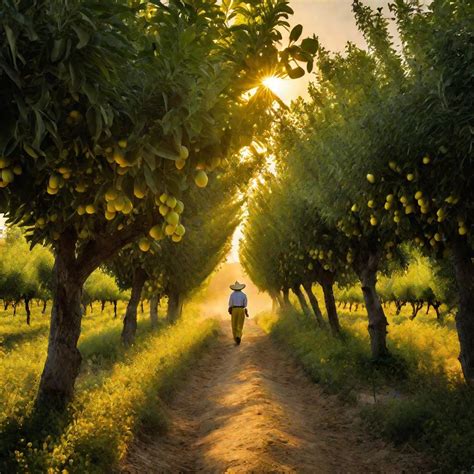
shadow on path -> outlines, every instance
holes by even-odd
[[[420,462],[415,455],[400,452],[378,440],[369,440],[351,409],[340,404],[335,398],[324,394],[318,386],[313,384],[289,355],[283,352],[251,321],[247,321],[241,347],[232,343],[228,320],[222,323],[222,334],[217,345],[197,363],[196,368],[169,405],[170,430],[163,436],[141,433],[130,448],[129,455],[122,467],[124,473],[179,472],[303,472],[313,473],[420,472]]]

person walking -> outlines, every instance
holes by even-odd
[[[242,334],[245,318],[249,316],[247,308],[247,295],[242,290],[247,286],[236,281],[233,285],[230,285],[230,289],[233,290],[229,299],[228,311],[231,316],[233,337],[237,345],[241,343]]]

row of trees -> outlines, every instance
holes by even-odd
[[[309,37],[298,43],[302,29],[293,30],[288,47],[280,53],[277,48],[292,11],[286,0],[181,1],[107,0],[99,2],[84,0],[50,0],[34,2],[2,1],[0,8],[0,101],[2,105],[0,136],[0,210],[5,212],[9,223],[27,229],[30,242],[52,245],[55,255],[52,311],[48,352],[36,404],[63,406],[71,397],[82,359],[77,347],[82,318],[81,303],[84,283],[94,270],[117,255],[120,250],[138,241],[142,251],[152,247],[148,235],[160,239],[159,227],[166,221],[166,234],[176,242],[182,235],[181,213],[168,211],[179,197],[187,207],[192,201],[195,187],[206,187],[209,174],[223,163],[235,161],[242,146],[248,145],[267,126],[274,97],[261,84],[264,77],[275,72],[297,78],[304,74],[303,64],[311,71],[316,42]],[[250,98],[246,92],[258,88]]]
[[[368,50],[348,44],[344,54],[331,54],[323,48],[319,48],[317,81],[309,87],[309,101],[296,103],[290,113],[282,116],[278,137],[270,146],[279,164],[278,177],[269,176],[259,189],[251,206],[243,257],[248,271],[262,287],[274,293],[308,281],[322,283],[330,313],[334,312],[330,285],[336,280],[342,287],[356,277],[360,283],[368,316],[372,354],[377,358],[387,355],[387,322],[376,288],[377,275],[391,272],[403,263],[399,245],[409,241],[436,261],[444,274],[450,264],[455,271],[457,309],[456,322],[461,348],[460,360],[466,381],[474,384],[474,243],[472,235],[474,140],[472,132],[474,95],[473,58],[474,4],[464,0],[447,1],[437,0],[424,7],[417,1],[396,0],[389,7],[397,28],[402,48],[397,47],[389,33],[389,23],[381,9],[375,11],[356,0],[352,4],[356,21],[368,44]],[[330,314],[332,332],[338,333],[337,319]],[[254,225],[259,225],[261,232],[255,232]]]

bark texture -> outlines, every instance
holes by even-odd
[[[310,282],[306,282],[302,285],[308,297],[308,299],[312,308],[318,324],[321,327],[323,327],[325,323],[320,308],[319,303],[317,299],[312,290],[312,285]]]
[[[295,285],[292,289],[292,290],[297,297],[302,310],[306,317],[311,318],[312,318],[311,312],[305,297],[301,290],[301,289],[299,285]]]
[[[30,325],[31,320],[31,316],[30,305],[29,307],[30,300],[29,298],[25,298],[24,302],[25,304],[26,317],[26,321],[27,325]]]
[[[469,246],[465,239],[458,239],[453,246],[453,254],[454,264],[459,296],[458,311],[456,315],[456,325],[460,346],[460,353],[459,358],[465,379],[469,385],[474,386],[474,264],[472,259],[474,258],[474,251]]]
[[[330,280],[325,280],[322,285],[325,303],[329,324],[331,329],[331,333],[335,336],[340,336],[341,333],[339,320],[333,290],[333,282]]]
[[[140,301],[142,290],[146,280],[146,273],[142,268],[137,268],[134,273],[132,285],[131,297],[128,303],[123,323],[123,328],[121,338],[124,345],[129,346],[134,343],[137,327],[137,309]]]
[[[158,325],[158,309],[159,301],[160,299],[158,295],[153,295],[150,299],[150,316],[151,326],[155,329]]]
[[[181,296],[178,292],[174,291],[170,291],[168,295],[168,299],[167,318],[170,323],[174,323],[178,320],[182,313],[183,302]]]
[[[360,256],[355,269],[361,282],[364,299],[369,321],[368,329],[370,338],[372,357],[376,359],[389,355],[386,343],[387,329],[388,323],[383,309],[376,291],[376,276],[378,268],[379,256],[377,252],[368,252]]]

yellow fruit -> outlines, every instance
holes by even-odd
[[[77,183],[75,187],[76,192],[81,193],[85,192],[86,191],[86,187],[85,183]]]
[[[123,196],[118,196],[113,202],[115,209],[120,212],[124,209],[126,202]]]
[[[366,177],[370,184],[371,182],[371,184],[375,183],[375,178],[373,174],[367,174],[367,176]]]
[[[386,196],[386,201],[390,203],[393,202],[394,196],[393,194],[390,194]]]
[[[404,196],[403,195],[400,199],[400,201],[402,204],[406,204],[408,201],[408,199]]]
[[[46,223],[46,222],[45,218],[41,217],[39,218],[38,218],[35,225],[39,226],[40,227],[44,226]]]
[[[118,141],[118,146],[123,149],[126,149],[128,145],[127,141],[126,139],[122,139]]]
[[[134,185],[134,196],[139,199],[143,199],[146,195],[146,188],[143,184],[135,182]]]
[[[186,160],[189,156],[189,151],[187,147],[185,146],[181,146],[180,149],[180,159],[182,160]]]
[[[152,238],[156,240],[160,240],[163,239],[164,235],[163,233],[162,226],[160,225],[156,225],[150,229],[149,234]]]
[[[105,194],[105,200],[108,202],[116,200],[119,194],[117,190],[113,188],[110,188]]]
[[[196,174],[196,175],[194,180],[196,185],[200,188],[204,188],[207,186],[208,182],[208,177],[205,171],[201,170]]]
[[[0,156],[0,169],[7,168],[10,164],[10,160],[6,157],[2,156],[1,158]]]
[[[119,224],[117,227],[117,231],[118,229],[119,231],[123,229],[124,227],[124,225],[123,224]]]
[[[407,205],[405,209],[405,213],[408,214],[410,214],[414,212],[413,206],[411,205]]]
[[[84,215],[86,212],[85,207],[83,205],[79,205],[76,210],[79,216],[80,215]]]
[[[440,241],[442,240],[442,237],[440,233],[435,233],[434,238],[435,240],[439,242]]]
[[[111,212],[107,210],[105,212],[105,216],[106,220],[110,221],[114,219],[116,216],[116,212]]]
[[[13,182],[14,180],[14,173],[8,168],[4,168],[1,172],[1,179],[7,184],[9,184]]]
[[[170,236],[174,234],[176,227],[176,226],[169,224],[165,227],[165,234],[168,236]]]
[[[86,213],[90,215],[94,214],[96,211],[95,206],[92,204],[87,204],[85,208]]]
[[[69,113],[69,117],[74,120],[78,120],[81,116],[81,113],[77,110],[73,110]]]
[[[168,198],[168,195],[165,193],[163,193],[159,198],[160,202],[164,204],[164,202],[165,204]]]
[[[389,162],[389,166],[393,171],[397,170],[397,163],[393,161],[391,161]]]
[[[59,180],[58,176],[54,175],[51,175],[48,182],[48,186],[55,189],[59,188]]]
[[[415,198],[416,200],[420,200],[421,199],[423,195],[422,191],[417,191],[415,194]]]
[[[144,237],[139,240],[138,245],[141,251],[144,252],[148,252],[151,246],[151,242],[150,241],[147,237]]]
[[[172,197],[168,197],[166,204],[169,208],[174,209],[176,207],[177,203],[177,202],[176,198]]]
[[[128,164],[128,163],[123,152],[120,150],[118,149],[114,151],[113,158],[116,163],[120,166],[122,167],[126,167]]]
[[[159,212],[162,216],[166,216],[168,213],[170,209],[164,204],[163,204],[159,206]]]
[[[166,215],[165,219],[168,224],[175,226],[177,226],[179,222],[179,216],[176,212],[172,211]]]
[[[358,207],[357,204],[353,204],[352,208],[351,206],[351,210],[352,212],[356,212],[358,211]]]
[[[374,216],[373,215],[370,219],[370,223],[372,226],[376,226],[378,222],[377,218]]]
[[[468,232],[467,228],[464,226],[460,226],[458,230],[459,235],[463,235],[462,236],[467,234]]]
[[[386,202],[384,205],[385,210],[390,210],[392,206],[393,205],[389,202]]]
[[[51,195],[56,195],[59,191],[59,189],[57,188],[52,188],[48,186],[47,187],[47,193]]]
[[[175,234],[181,236],[183,236],[184,235],[186,231],[185,227],[181,224],[180,224],[176,227]]]
[[[181,241],[182,240],[182,236],[181,236],[174,234],[173,234],[171,238],[172,238],[172,241],[176,243]]]
[[[398,216],[394,216],[393,220],[395,223],[399,223],[400,221],[400,217]]]
[[[422,206],[420,210],[422,214],[427,214],[429,212],[429,208],[425,206]]]
[[[175,208],[174,209],[178,214],[182,214],[182,213],[184,210],[184,204],[183,202],[178,200]]]
[[[13,173],[16,175],[21,175],[22,173],[22,169],[20,165],[15,165],[13,168]]]
[[[375,201],[372,200],[368,201],[368,207],[370,208],[374,208],[375,206],[374,202]]]
[[[425,165],[430,163],[431,160],[429,156],[425,156],[423,159],[423,164],[425,164]]]
[[[410,182],[414,180],[414,174],[410,173],[406,175],[406,177],[409,182],[410,180]]]
[[[178,170],[182,170],[185,166],[186,165],[186,161],[183,159],[179,159],[175,161],[175,166]]]
[[[53,215],[49,216],[49,221],[53,223],[57,221],[58,215],[56,214],[51,214]]]
[[[133,205],[131,201],[130,200],[126,198],[124,206],[121,212],[125,215],[127,215],[131,213],[133,209]]]

